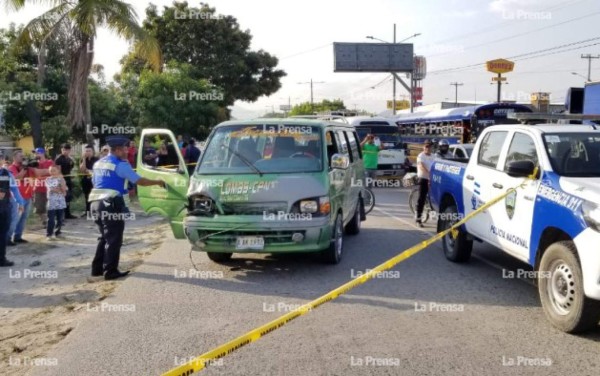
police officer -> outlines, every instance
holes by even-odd
[[[4,167],[5,157],[4,155],[0,153],[0,267],[9,267],[14,265],[14,263],[6,259],[6,254],[7,236],[11,222],[12,217],[11,202],[11,197],[15,200],[17,204],[23,206],[25,202],[20,194],[15,181],[9,171],[9,170]],[[17,214],[21,214],[19,210]]]
[[[110,136],[106,140],[111,152],[93,165],[92,182],[94,186],[89,197],[91,205],[91,214],[101,233],[92,265],[91,275],[95,277],[104,275],[105,280],[110,280],[126,276],[130,271],[123,272],[119,271],[118,266],[125,224],[129,212],[124,197],[127,193],[127,182],[144,186],[158,185],[166,188],[165,183],[161,180],[154,180],[141,177],[133,170],[127,159],[129,139],[123,136]]]

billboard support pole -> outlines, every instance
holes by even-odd
[[[502,77],[501,73],[498,73],[498,79],[497,96],[497,102],[500,103],[501,101],[501,81],[502,83],[501,79]]]
[[[393,90],[392,107],[392,111],[393,115],[396,115],[396,81],[397,80],[393,79]],[[394,22],[393,27],[393,42],[395,45],[396,41],[396,25]]]

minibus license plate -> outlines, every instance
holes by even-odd
[[[260,250],[264,249],[264,238],[259,236],[241,236],[237,238],[236,245],[236,249],[240,250],[247,249],[251,249]]]

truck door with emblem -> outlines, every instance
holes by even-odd
[[[492,223],[490,229],[492,240],[504,250],[523,261],[528,262],[534,209],[536,197],[540,182],[539,178],[534,180],[527,180],[522,187],[508,194],[506,198],[490,208]],[[540,160],[538,156],[538,150],[544,150],[538,148],[535,142],[536,138],[522,131],[516,131],[508,137],[510,141],[506,157],[501,161],[502,169],[492,173],[492,183],[497,185],[492,191],[492,196],[497,196],[523,183],[525,179],[524,177],[511,177],[506,172],[510,164],[514,162],[531,161],[535,166],[539,166]]]
[[[137,191],[140,204],[144,211],[148,213],[157,213],[168,218],[175,238],[184,240],[183,219],[187,211],[187,192],[189,184],[189,175],[183,157],[173,133],[166,129],[143,129],[138,150],[136,171],[140,176],[150,179],[158,179],[166,182],[166,190],[159,186],[138,186]],[[159,148],[162,154],[158,155]]]

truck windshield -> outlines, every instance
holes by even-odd
[[[555,134],[545,134],[544,139],[547,151],[553,168],[555,172],[562,176],[577,177],[600,177],[600,135],[589,133],[557,133]]]
[[[260,172],[261,173],[279,173],[312,172],[322,171],[323,164],[322,132],[320,127],[298,124],[263,124],[259,125],[236,125],[220,127],[215,131],[210,139],[195,174],[243,174]]]

